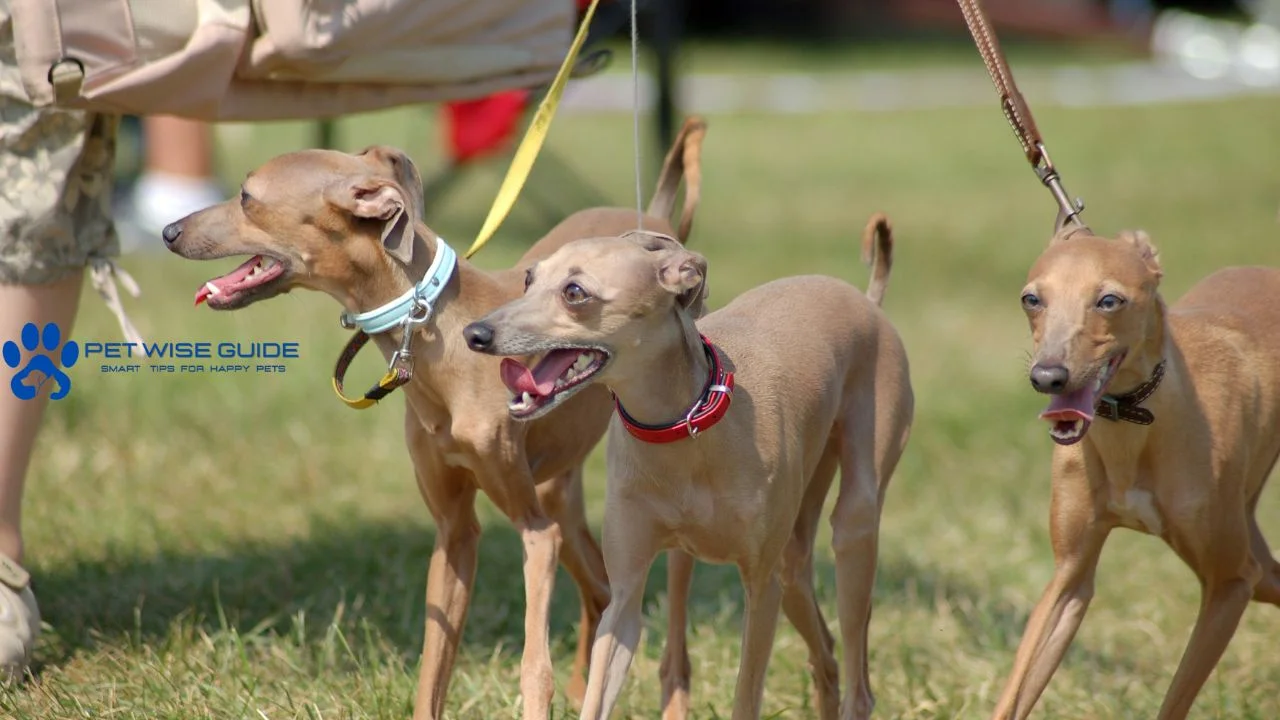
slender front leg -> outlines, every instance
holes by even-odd
[[[756,569],[761,578],[752,578],[747,569],[741,571],[745,588],[744,626],[739,670],[735,692],[733,720],[758,720],[761,713],[764,680],[773,647],[781,601],[781,587],[771,562],[767,571]]]
[[[524,549],[524,575],[526,595],[526,610],[524,634],[525,642],[521,668],[521,688],[524,720],[547,720],[554,694],[554,672],[550,654],[549,631],[549,613],[561,540],[560,527],[537,511],[517,523]]]
[[[649,569],[660,548],[652,525],[647,517],[632,507],[617,507],[612,497],[606,511],[603,532],[603,548],[605,563],[611,585],[611,600],[603,615],[592,652],[587,690],[580,719],[585,720],[603,720],[609,717],[625,682],[641,634],[643,594]]]
[[[579,589],[581,613],[575,658],[566,694],[575,709],[580,709],[586,686],[586,677],[592,648],[603,612],[609,602],[610,594],[602,553],[586,521],[582,482],[582,470],[580,466],[538,486],[538,498],[543,509],[560,527],[563,539],[561,550],[561,561]]]
[[[1055,467],[1050,532],[1055,560],[1055,573],[1031,615],[1018,648],[1012,671],[993,716],[997,720],[1023,719],[1027,718],[1062,659],[1081,623],[1093,596],[1096,566],[1111,526],[1099,520],[1081,462],[1059,461],[1055,457]]]
[[[431,481],[419,474],[418,479],[436,522],[436,536],[426,584],[426,621],[414,716],[416,720],[437,720],[442,717],[449,684],[466,619],[475,576],[480,528],[474,511],[475,489],[468,478],[454,476],[437,476]]]
[[[695,559],[684,550],[674,549],[667,552],[668,566],[668,633],[660,668],[662,691],[663,720],[684,720],[688,717],[691,668],[687,646],[688,606]]]

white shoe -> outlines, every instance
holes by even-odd
[[[29,663],[40,628],[40,616],[35,597],[31,590],[29,573],[8,557],[0,553],[0,682],[11,682],[22,679]]]

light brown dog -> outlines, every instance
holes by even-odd
[[[1021,298],[1034,338],[1031,384],[1053,398],[1041,417],[1050,422],[1054,448],[1050,527],[1056,571],[1030,619],[994,718],[1027,718],[1064,654],[1093,597],[1095,570],[1104,542],[1113,528],[1124,527],[1160,537],[1196,572],[1202,587],[1201,611],[1159,714],[1161,720],[1183,719],[1225,649],[1251,597],[1262,602],[1280,605],[1280,573],[1254,517],[1257,500],[1280,452],[1280,269],[1232,267],[1210,275],[1168,309],[1157,291],[1162,274],[1157,252],[1144,232],[1128,232],[1109,240],[1074,228],[1058,233],[1032,268]]]
[[[524,719],[548,718],[554,687],[548,637],[548,616],[557,562],[562,562],[581,591],[582,613],[570,698],[581,700],[592,638],[610,594],[601,555],[585,519],[581,482],[583,460],[603,435],[612,406],[604,387],[581,394],[553,419],[531,423],[515,422],[503,408],[507,395],[498,375],[499,361],[468,352],[460,331],[466,324],[521,294],[525,268],[576,237],[620,232],[637,224],[636,209],[600,208],[574,213],[539,241],[512,269],[490,274],[461,259],[436,304],[434,317],[417,333],[412,349],[416,370],[403,390],[406,401],[405,433],[419,488],[435,522],[437,534],[427,580],[425,636],[414,717],[440,718],[466,617],[476,568],[479,527],[474,505],[478,488],[515,524],[523,540],[526,610],[521,679]],[[329,293],[351,313],[367,311],[403,294],[422,278],[442,242],[421,220],[422,180],[410,159],[395,148],[372,147],[357,155],[315,149],[278,156],[248,175],[239,198],[190,215],[166,228],[162,234],[172,251],[192,260],[252,255],[239,269],[207,283],[197,297],[217,309],[235,309],[299,287]],[[645,220],[645,226],[687,240],[700,191],[700,148],[706,124],[693,118],[685,124],[668,155]],[[400,345],[401,331],[394,329],[373,337],[388,360]],[[685,181],[685,198],[678,232],[668,224],[682,177]]]
[[[914,408],[907,359],[900,338],[879,306],[889,274],[892,242],[887,221],[876,216],[864,235],[864,257],[875,255],[873,278],[866,295],[843,281],[823,276],[794,277],[771,282],[742,294],[725,307],[702,317],[707,265],[703,257],[658,234],[640,232],[575,241],[534,265],[526,294],[465,329],[473,350],[496,355],[544,354],[533,371],[512,360],[503,367],[513,417],[538,419],[592,387],[607,386],[620,402],[607,441],[609,474],[602,544],[613,595],[597,633],[582,718],[607,718],[615,703],[640,637],[643,587],[651,562],[662,549],[680,548],[699,558],[738,566],[747,597],[733,719],[758,718],[780,604],[808,644],[820,716],[834,719],[841,706],[833,641],[813,594],[812,546],[823,505],[837,467],[842,470],[833,523],[840,625],[846,654],[844,718],[867,718],[874,704],[867,673],[867,632],[876,564],[879,520],[885,489],[907,441]],[[688,697],[672,697],[672,689],[687,687],[688,660],[669,644],[662,668],[668,717],[682,715]],[[545,365],[564,352],[580,359],[551,382],[533,384]],[[700,425],[706,408],[722,408],[726,394],[732,402],[717,423]],[[632,434],[640,425],[667,438],[645,442]],[[689,559],[679,553],[674,577],[687,576]]]

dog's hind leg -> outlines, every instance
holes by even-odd
[[[562,538],[560,560],[579,589],[581,613],[575,658],[566,694],[576,709],[580,709],[586,686],[586,675],[589,665],[590,653],[601,617],[610,599],[608,581],[600,548],[592,534],[586,520],[582,480],[582,467],[578,466],[538,486],[538,498],[543,510],[560,526]]]
[[[861,401],[854,400],[854,412],[847,413],[840,429],[840,483],[835,506],[830,519],[833,530],[833,545],[836,567],[836,586],[840,629],[843,640],[847,689],[840,716],[844,720],[863,720],[871,715],[875,702],[869,683],[867,636],[877,562],[880,510],[878,481],[875,470],[874,435],[875,420],[871,400],[867,398]]]
[[[1200,611],[1182,658],[1157,716],[1157,720],[1182,720],[1187,717],[1199,692],[1219,661],[1236,630],[1262,571],[1254,559],[1248,532],[1241,527],[1243,518],[1230,517],[1196,528],[1195,538],[1174,536],[1170,544],[1196,572],[1201,581],[1202,593]],[[1208,547],[1198,546],[1193,540],[1212,537],[1214,543]]]
[[[688,622],[688,606],[695,561],[691,555],[679,548],[667,551],[668,569],[667,578],[668,610],[668,632],[660,667],[660,675],[662,687],[662,720],[686,720],[689,711],[691,670],[687,644]]]
[[[832,441],[826,450],[807,488],[793,534],[784,553],[779,574],[783,589],[782,608],[788,619],[806,642],[814,687],[813,700],[817,715],[822,720],[836,720],[839,710],[839,667],[834,655],[834,641],[815,597],[814,589],[813,548],[825,498],[837,468],[839,456],[839,442]]]

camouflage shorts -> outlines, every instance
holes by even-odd
[[[84,112],[35,108],[27,102],[15,59],[12,29],[7,0],[0,0],[0,284],[37,284],[55,281],[88,265],[91,257],[112,258],[120,252],[112,218],[112,190],[118,117]]]

